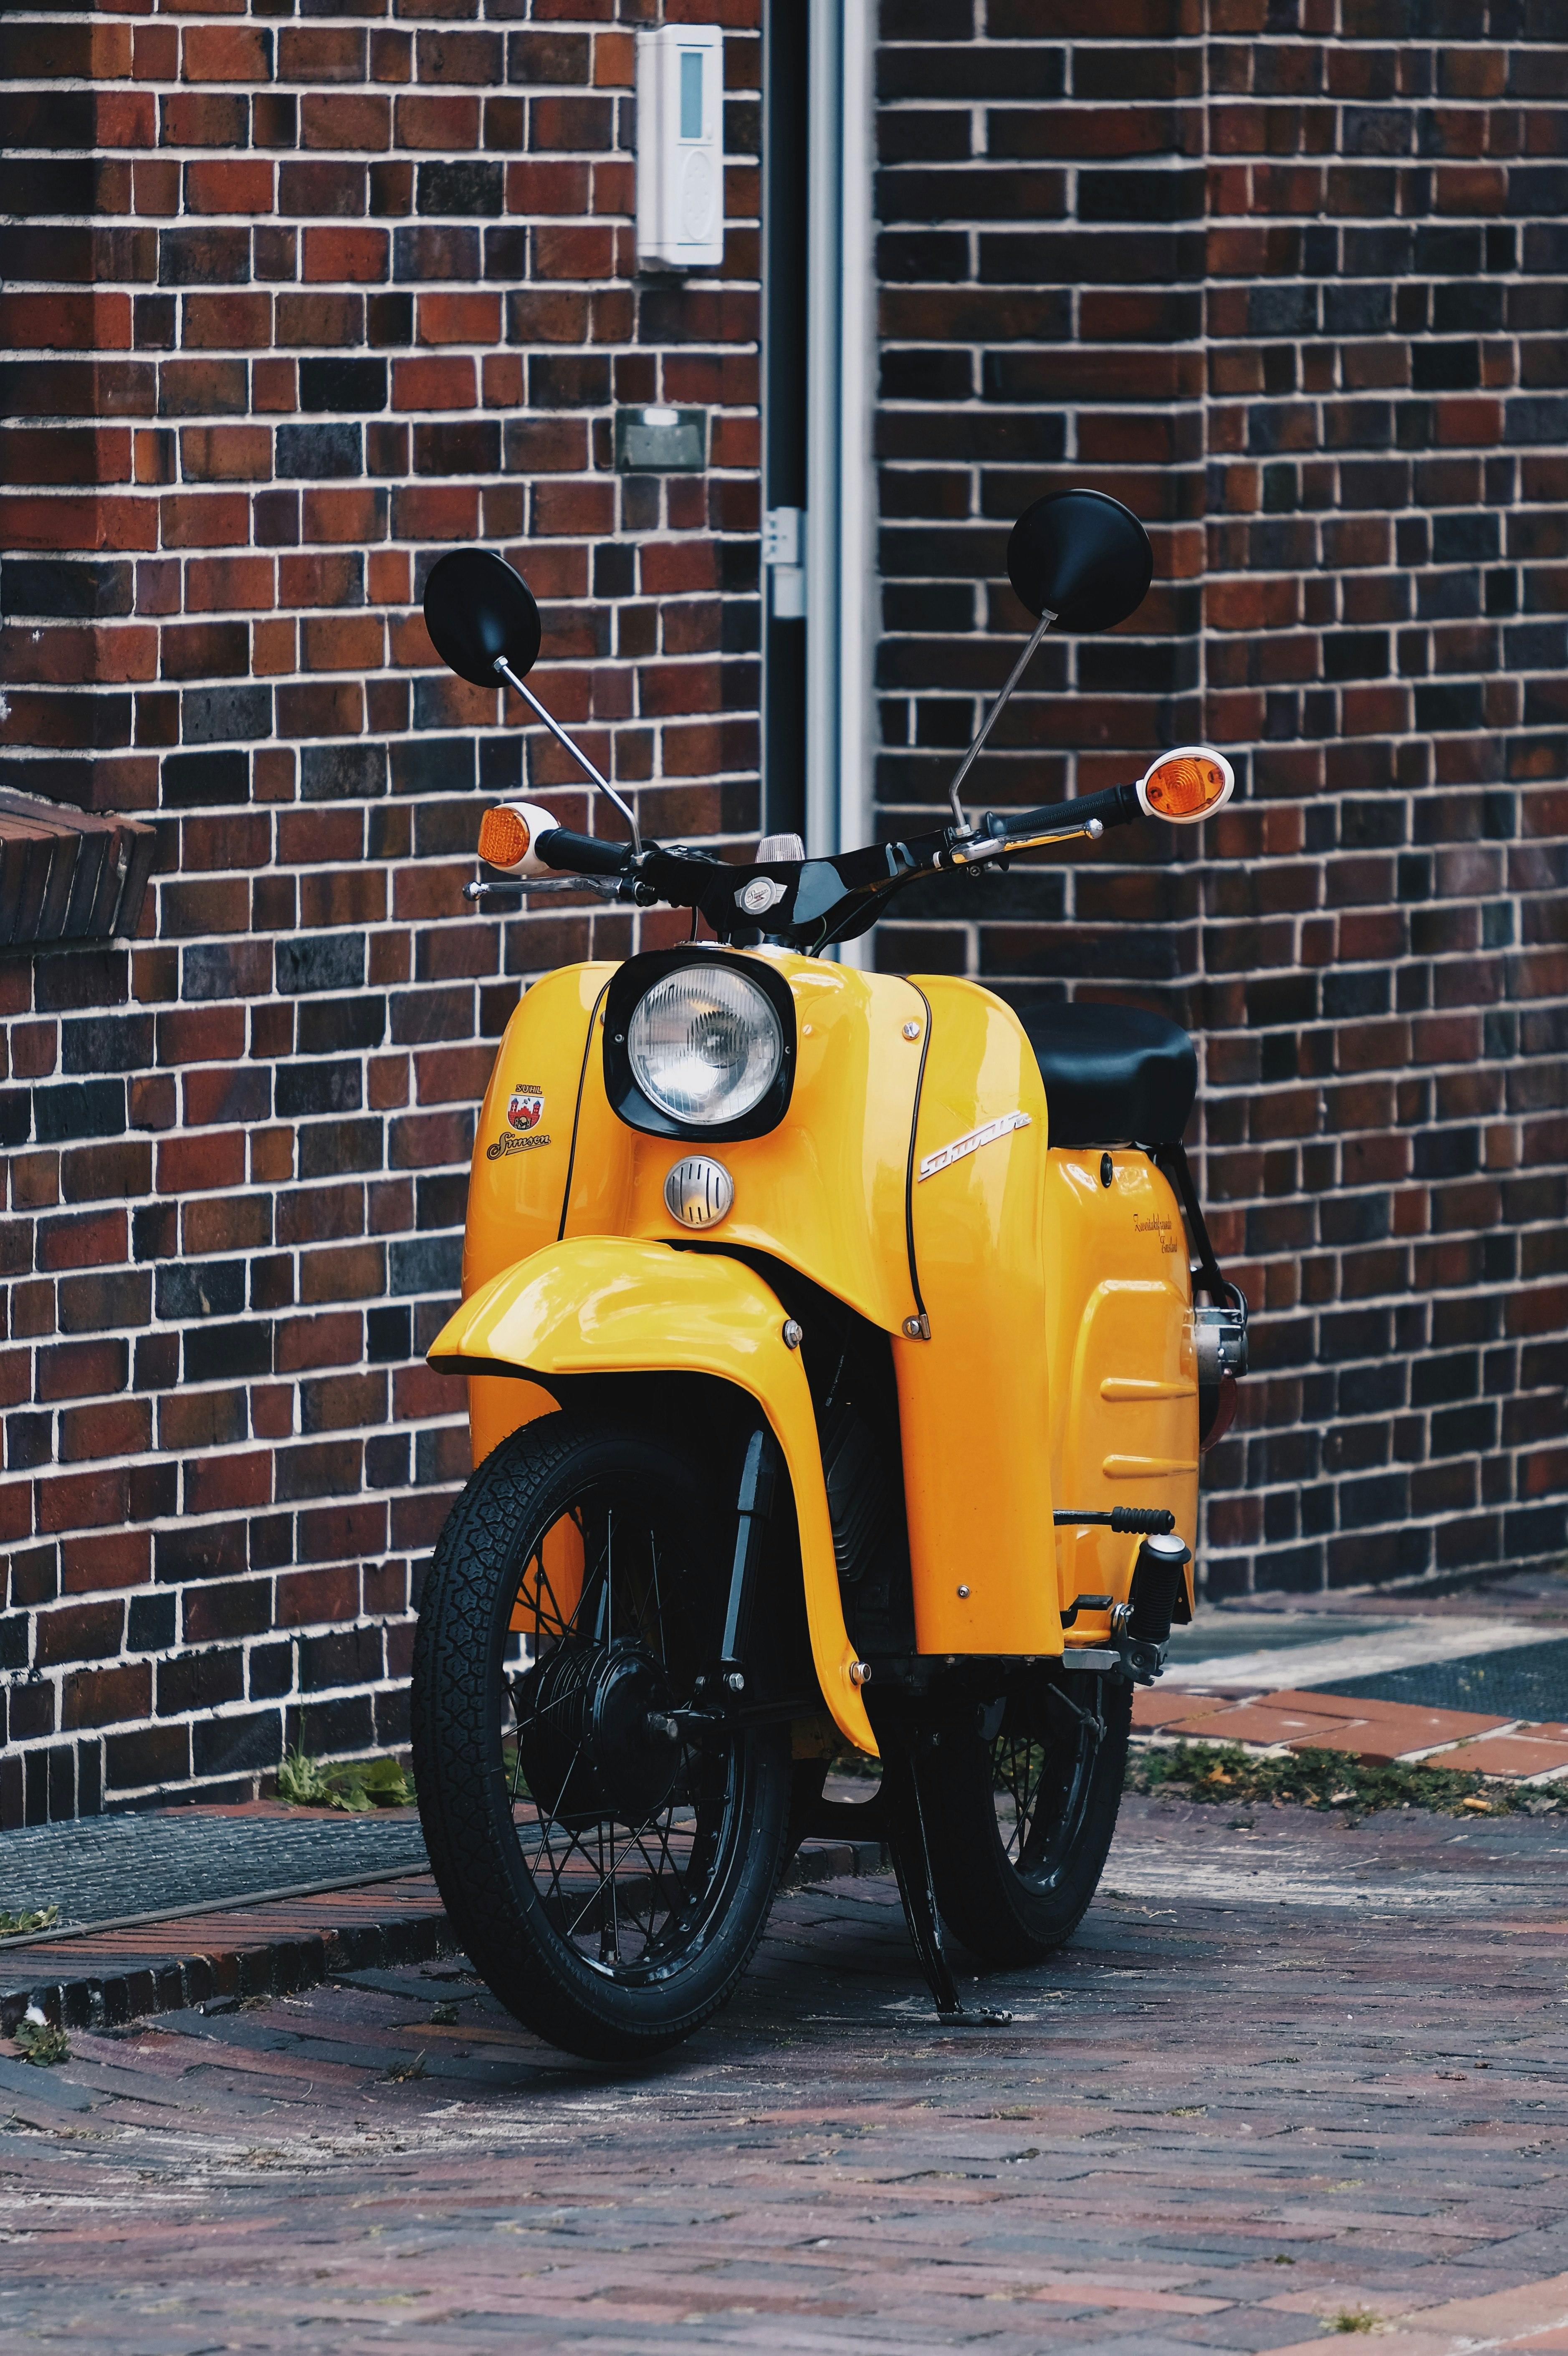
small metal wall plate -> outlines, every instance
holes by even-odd
[[[614,455],[617,472],[702,471],[707,466],[707,411],[703,408],[680,408],[653,404],[618,407],[614,419]]]

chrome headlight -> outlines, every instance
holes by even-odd
[[[648,1100],[681,1127],[708,1128],[741,1120],[758,1105],[779,1077],[785,1053],[783,1027],[767,990],[731,962],[682,964],[653,982],[637,1001],[626,1027],[626,1050],[632,1077]]]

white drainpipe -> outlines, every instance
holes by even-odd
[[[874,697],[872,671],[877,619],[872,434],[875,331],[872,217],[874,13],[869,0],[810,0],[809,181],[806,601],[807,659],[807,850],[817,854],[865,843],[871,836]],[[842,954],[858,964],[864,943],[849,943]]]

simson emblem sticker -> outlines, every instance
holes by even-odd
[[[506,1108],[507,1129],[487,1149],[487,1159],[490,1161],[552,1142],[549,1134],[542,1130],[545,1106],[544,1092],[533,1085],[517,1084],[511,1089]]]
[[[1015,1111],[998,1118],[921,1159],[918,1173],[919,1181],[924,1181],[990,1144],[1029,1124],[1030,1117],[1022,1111]]]

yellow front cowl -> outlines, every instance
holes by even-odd
[[[875,1753],[875,1746],[862,1698],[849,1674],[856,1657],[845,1630],[812,1405],[800,1353],[783,1341],[785,1312],[770,1289],[747,1268],[732,1259],[670,1248],[660,1241],[597,1236],[552,1244],[483,1284],[448,1321],[430,1350],[431,1363],[561,1379],[585,1375],[686,1372],[714,1376],[749,1392],[765,1414],[783,1453],[794,1494],[813,1661],[825,1699],[841,1731],[859,1749]]]
[[[1050,1295],[1075,1295],[1079,1272],[1054,1265],[1044,1219],[1048,1118],[1036,1063],[1015,1014],[983,989],[942,976],[914,982],[789,956],[768,960],[789,979],[797,1012],[798,1068],[789,1115],[768,1136],[711,1147],[735,1180],[734,1209],[703,1240],[704,1253],[660,1254],[660,1269],[725,1251],[766,1255],[798,1271],[894,1337],[918,1643],[923,1653],[1049,1655],[1061,1650],[1051,1514]],[[666,1173],[694,1144],[633,1132],[611,1112],[603,1085],[601,1005],[611,967],[586,966],[553,972],[522,1000],[504,1037],[475,1143],[464,1280],[467,1292],[547,1245],[596,1237],[689,1242],[662,1201]],[[476,1459],[551,1401],[527,1381],[475,1373],[469,1385]],[[989,1122],[1022,1113],[1026,1121],[922,1180],[918,1162]],[[526,1365],[532,1343],[509,1330],[506,1363]],[[588,1313],[618,1323],[620,1294],[611,1288]],[[544,1101],[535,1126],[517,1131],[537,1096]],[[905,1338],[924,1313],[931,1339]],[[1055,1362],[1066,1385],[1072,1344]],[[1140,1483],[1124,1501],[1147,1503]]]

